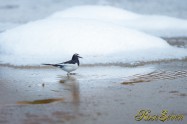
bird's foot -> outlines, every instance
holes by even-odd
[[[70,75],[76,75],[76,73],[67,73],[68,77]]]
[[[70,75],[76,75],[76,73],[70,73]]]

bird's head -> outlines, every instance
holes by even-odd
[[[83,57],[79,56],[80,55],[76,53],[72,56],[72,60],[79,59],[77,58],[81,58]]]

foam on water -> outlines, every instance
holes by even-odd
[[[179,59],[183,58],[187,56],[187,50],[185,49],[172,47],[163,40],[157,37],[146,34],[137,30],[131,29],[124,26],[119,25],[117,20],[121,20],[123,16],[130,20],[138,15],[125,11],[120,10],[118,13],[118,9],[109,7],[103,7],[99,6],[99,8],[102,8],[101,14],[96,19],[92,18],[88,19],[85,14],[85,18],[75,17],[67,17],[69,15],[75,14],[79,15],[84,9],[84,7],[80,7],[80,11],[75,11],[71,12],[67,11],[62,12],[62,15],[59,13],[45,19],[29,23],[15,28],[7,31],[0,34],[0,45],[1,63],[8,63],[16,65],[28,65],[44,63],[48,63],[59,62],[64,61],[71,58],[72,54],[78,53],[85,58],[80,61],[84,64],[107,63],[130,63],[139,62],[156,61],[168,59]],[[105,21],[105,16],[109,20],[113,19],[113,23]],[[110,15],[109,8],[113,14]],[[64,12],[67,16],[64,18]]]

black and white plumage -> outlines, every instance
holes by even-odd
[[[45,65],[50,65],[56,67],[58,67],[67,72],[69,72],[66,74],[70,74],[70,72],[75,71],[79,66],[80,65],[79,58],[83,58],[78,55],[80,54],[74,54],[72,57],[72,59],[68,61],[56,64],[42,64]]]

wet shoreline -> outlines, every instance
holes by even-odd
[[[138,67],[101,66],[85,67],[81,67],[77,70],[75,75],[67,77],[65,73],[58,69],[51,68],[45,69],[36,69],[32,68],[28,69],[24,69],[0,66],[0,73],[2,77],[0,81],[0,99],[1,97],[0,106],[0,115],[1,117],[0,122],[3,124],[16,124],[49,123],[91,123],[98,123],[108,124],[116,123],[121,124],[125,122],[128,123],[137,123],[134,117],[140,109],[150,109],[154,113],[159,114],[163,109],[167,109],[169,113],[184,114],[184,120],[180,121],[182,124],[187,122],[186,117],[187,92],[186,91],[187,87],[186,83],[187,77],[186,71],[187,71],[187,61],[175,61],[173,62],[161,63],[146,65]],[[136,82],[138,76],[142,81]],[[135,82],[126,83],[129,79]],[[152,121],[153,124],[160,123],[156,121]],[[163,123],[170,124],[170,120]],[[145,121],[140,121],[139,123],[145,123]],[[145,81],[149,78],[149,82]]]

